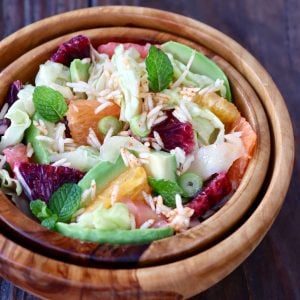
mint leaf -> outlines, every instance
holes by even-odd
[[[47,205],[44,201],[37,199],[39,200],[31,201],[30,204],[30,208],[34,216],[35,216],[41,221],[42,221],[47,218],[51,217],[53,213],[52,212],[47,206]]]
[[[64,98],[62,94],[55,90],[49,87],[45,86],[39,86],[35,88],[33,95],[33,102],[37,112],[46,120],[52,122],[57,122],[62,119],[67,111],[68,107]]]
[[[166,54],[163,51],[152,45],[151,44],[148,55],[145,61],[146,65],[146,69],[148,74],[149,86],[150,90],[154,92],[159,92],[167,88],[172,80],[173,76],[173,68],[170,60]]]
[[[45,219],[41,222],[41,225],[51,230],[52,228],[53,230],[58,220],[58,216],[55,214],[53,214],[53,215]]]
[[[81,198],[81,193],[82,193],[81,189],[77,184],[71,183],[66,183],[56,190],[51,197],[49,201],[49,206],[52,211],[58,216],[58,221],[68,223],[71,219],[72,215],[76,212],[79,207]]]
[[[184,193],[183,189],[175,182],[167,180],[162,179],[158,180],[151,177],[148,177],[148,181],[154,192],[162,196],[164,204],[169,207],[175,208],[176,206],[175,196],[178,194],[183,195]]]

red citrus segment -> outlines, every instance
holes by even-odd
[[[158,132],[161,138],[164,145],[165,150],[169,151],[178,147],[184,150],[186,154],[190,154],[194,149],[195,145],[194,134],[192,125],[188,122],[184,123],[181,122],[170,113],[169,113],[167,119],[160,123],[154,126],[152,131]]]
[[[151,227],[163,227],[167,225],[165,217],[161,215],[156,214],[145,202],[143,199],[137,199],[133,200],[128,198],[126,198],[121,201],[126,204],[131,214],[135,217],[136,227],[139,228],[142,224],[150,219],[154,219],[154,223]]]
[[[190,202],[186,206],[194,209],[193,217],[200,217],[205,214],[208,210],[212,208],[220,201],[232,191],[232,186],[230,181],[226,173],[220,173],[213,176],[210,180],[206,182],[201,192]]]
[[[114,53],[115,48],[119,45],[122,44],[124,47],[124,49],[128,49],[132,47],[136,49],[139,53],[142,58],[145,58],[148,54],[148,52],[150,45],[151,44],[141,45],[133,43],[124,43],[108,42],[110,43],[100,45],[97,50],[98,50],[98,52],[107,54],[111,58]]]
[[[23,162],[28,163],[29,161],[28,157],[27,156],[27,147],[23,144],[18,144],[14,146],[11,146],[3,150],[4,155],[5,153],[6,159],[6,160],[10,166],[13,171],[15,165]]]
[[[68,41],[60,45],[57,51],[51,56],[50,60],[59,63],[69,66],[73,59],[79,58],[80,59],[90,57],[90,40],[86,37],[82,35],[79,35],[72,38]]]
[[[240,182],[245,172],[249,162],[253,154],[255,147],[257,143],[257,136],[249,123],[244,118],[240,118],[234,123],[232,127],[231,132],[241,132],[241,138],[243,142],[245,149],[245,154],[233,163],[228,172],[228,176],[232,184],[234,189],[236,189]]]
[[[69,107],[67,114],[67,120],[71,135],[75,142],[81,145],[87,145],[87,138],[89,134],[89,129],[92,128],[100,141],[103,141],[103,135],[98,131],[97,126],[99,120],[106,116],[113,116],[119,118],[120,112],[120,107],[116,104],[112,102],[112,105],[107,107],[101,111],[95,114],[95,109],[101,104],[96,100],[75,100],[70,102]]]
[[[45,165],[39,164],[22,162],[15,165],[14,170],[15,176],[19,181],[22,186],[24,192],[29,199],[29,200],[33,200],[40,199],[46,202],[49,200],[52,195],[59,187],[65,183],[76,183],[82,178],[84,174],[78,170],[72,168],[61,166],[54,166],[43,164]]]

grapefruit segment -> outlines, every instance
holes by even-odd
[[[6,160],[10,166],[13,171],[15,165],[23,162],[28,163],[29,161],[28,157],[27,156],[27,147],[23,144],[16,144],[18,145],[7,147],[6,149],[2,150],[6,157]]]
[[[241,138],[245,148],[245,152],[243,156],[242,156],[234,162],[228,171],[228,176],[231,182],[234,189],[236,189],[241,181],[242,178],[245,172],[249,162],[252,156],[257,143],[257,136],[249,123],[244,119],[246,118],[241,117],[237,121],[233,123],[232,127],[231,132],[241,132]]]
[[[99,120],[106,116],[113,116],[119,119],[120,112],[120,108],[117,104],[113,103],[99,112],[95,114],[95,109],[101,104],[96,100],[75,100],[70,102],[69,107],[67,114],[68,127],[69,127],[71,135],[75,142],[76,143],[82,145],[88,145],[87,140],[89,133],[89,129],[92,128],[101,142],[103,141],[103,135],[98,131],[97,126]]]

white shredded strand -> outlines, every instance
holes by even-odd
[[[119,191],[119,185],[117,184],[116,183],[113,187],[113,189],[111,195],[111,205],[115,204],[117,200],[117,198]]]
[[[93,147],[97,149],[100,149],[101,148],[101,144],[95,132],[92,128],[89,128],[89,134],[87,138],[87,143]]]
[[[154,149],[158,151],[160,151],[162,148],[158,143],[154,142],[151,143],[151,144]]]
[[[47,135],[48,133],[48,131],[43,120],[39,119],[38,121],[34,120],[33,123],[35,127],[39,130],[41,135]]]
[[[153,219],[149,219],[143,223],[140,227],[140,229],[145,229],[149,228],[154,224],[155,220]]]
[[[153,131],[153,134],[156,141],[158,145],[162,148],[164,148],[164,144],[158,132],[157,131]]]
[[[121,131],[117,134],[120,136],[129,136],[130,134],[131,133],[127,130],[128,131]]]
[[[185,160],[183,164],[182,165],[181,173],[183,174],[184,173],[189,169],[191,165],[195,158],[194,155],[190,154],[192,155],[188,155]]]
[[[1,170],[6,162],[6,156],[4,155],[0,155],[0,168]]]
[[[193,50],[185,69],[177,80],[172,84],[171,88],[173,89],[179,86],[185,79],[188,74],[189,71],[195,57],[195,55],[196,51],[194,50]]]
[[[183,210],[182,199],[180,195],[181,194],[176,194],[175,199],[176,204],[176,208],[180,211],[181,211]]]
[[[36,136],[36,138],[37,140],[46,142],[52,144],[54,143],[54,139],[47,136],[40,135]]]
[[[164,116],[161,116],[154,121],[153,124],[154,125],[156,125],[164,121],[168,118],[166,115],[162,115]]]
[[[147,116],[148,119],[158,114],[159,112],[163,107],[163,105],[159,105],[155,107],[150,111],[149,112]]]
[[[154,212],[155,210],[155,206],[153,198],[151,195],[146,193],[147,192],[142,191],[142,194],[146,202],[150,207]]]
[[[124,163],[127,168],[129,165],[128,159],[126,154],[125,149],[126,148],[122,147],[120,149],[120,153]]]
[[[202,89],[198,92],[199,95],[203,95],[207,93],[210,93],[219,91],[224,84],[224,81],[219,79],[217,79],[217,80],[210,85],[209,85]]]
[[[175,155],[176,160],[177,164],[177,168],[180,168],[184,163],[186,159],[186,156],[184,150],[179,147],[175,147],[177,148],[171,150],[170,153],[174,155]]]
[[[5,103],[2,107],[0,113],[0,119],[3,119],[7,112],[9,107],[8,103]]]
[[[64,141],[65,144],[74,144],[74,140],[71,138],[65,138]]]
[[[66,126],[62,123],[58,123],[55,128],[54,140],[55,140],[56,145],[56,149],[59,153],[63,153],[64,151],[64,138]]]
[[[171,210],[171,208],[163,204],[163,199],[161,195],[158,196],[153,198],[153,200],[155,203],[155,211],[157,215],[162,214],[166,216],[167,216],[168,212],[169,214]]]
[[[65,158],[63,158],[51,164],[53,166],[58,167],[56,166],[61,166],[70,167],[71,165],[71,163],[67,161],[67,159]]]
[[[105,102],[101,104],[95,109],[94,113],[97,114],[99,113],[108,107],[113,105],[114,104],[110,101],[106,101],[108,102]]]
[[[150,157],[150,153],[148,152],[143,152],[139,153],[139,158],[144,159],[148,159]]]
[[[113,127],[110,127],[106,134],[104,138],[103,143],[105,143],[112,137],[114,129]]]
[[[180,107],[176,107],[174,111],[172,112],[173,116],[177,118],[180,122],[185,123],[188,121],[187,118],[182,112],[179,108]]]
[[[34,150],[31,143],[29,142],[26,147],[26,155],[28,158],[32,157],[32,156],[34,152]]]

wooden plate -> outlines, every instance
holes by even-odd
[[[0,83],[0,99],[4,97],[6,88],[13,80],[20,79],[23,83],[33,79],[32,75],[36,74],[40,64],[44,63],[61,43],[78,34],[84,34],[90,38],[94,45],[111,41],[125,41],[161,43],[171,40],[179,41],[204,52],[216,61],[227,73],[233,89],[233,95],[240,110],[249,121],[257,133],[258,137],[258,145],[256,151],[242,182],[238,189],[221,210],[205,221],[186,232],[178,234],[176,236],[153,242],[148,249],[148,245],[132,246],[115,246],[99,245],[95,243],[84,243],[49,231],[24,215],[5,197],[0,197],[0,225],[5,229],[7,237],[13,237],[30,249],[38,249],[38,252],[54,258],[82,265],[119,267],[132,264],[141,265],[157,264],[168,261],[173,261],[192,254],[216,242],[227,234],[238,222],[246,212],[254,201],[264,180],[268,165],[270,153],[270,142],[268,122],[261,104],[252,88],[234,68],[212,52],[194,43],[167,33],[151,30],[121,27],[114,28],[95,29],[69,34],[43,44],[20,57],[3,70],[1,74],[2,79]]]
[[[252,86],[266,111],[270,124],[273,147],[268,182],[261,194],[261,201],[256,209],[240,227],[225,239],[213,246],[195,255],[175,262],[148,268],[126,269],[111,270],[102,268],[89,268],[61,262],[36,253],[21,246],[0,234],[0,260],[1,274],[15,283],[28,290],[43,297],[55,298],[59,292],[73,299],[86,298],[104,299],[114,297],[151,299],[156,298],[160,299],[189,297],[209,287],[224,277],[241,263],[254,249],[272,224],[282,204],[290,179],[294,154],[292,129],[289,117],[283,99],[270,77],[257,61],[244,49],[235,42],[216,30],[203,24],[187,18],[173,14],[156,10],[130,7],[105,7],[77,11],[54,17],[30,26],[0,43],[0,54],[11,54],[11,58],[5,61],[14,61],[16,57],[46,40],[44,33],[49,28],[48,40],[57,36],[80,29],[84,29],[96,27],[119,26],[129,24],[137,27],[150,28],[171,33],[202,45],[228,61]],[[284,151],[282,145],[289,145]],[[28,43],[30,36],[34,38]],[[58,26],[61,22],[65,26]],[[16,48],[18,52],[10,50]]]

